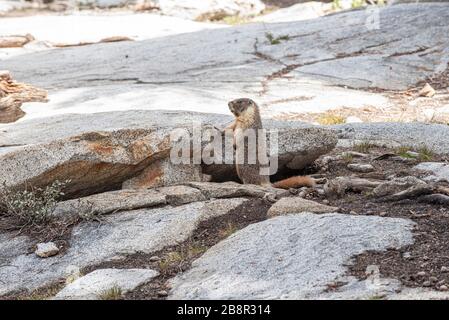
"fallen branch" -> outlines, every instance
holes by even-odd
[[[25,114],[20,108],[23,103],[28,102],[47,102],[47,91],[40,89],[34,87],[26,84],[15,82],[8,71],[0,71],[0,123],[6,123],[13,122],[24,116]]]
[[[436,192],[439,193],[449,196],[449,188],[447,187],[442,186],[438,186],[436,189]]]
[[[345,192],[350,190],[356,192],[360,192],[369,191],[378,186],[381,182],[376,181],[372,181],[365,179],[361,178],[349,177],[338,177],[334,179],[329,181],[324,185],[324,189],[325,193],[329,196],[336,196],[343,195]]]
[[[389,196],[387,196],[374,200],[377,202],[390,202],[403,200],[417,197],[433,193],[434,189],[434,188],[428,185],[417,185],[411,187],[407,189]]]

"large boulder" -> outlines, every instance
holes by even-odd
[[[363,143],[368,143],[374,145],[392,148],[405,147],[417,150],[421,148],[425,148],[437,154],[449,154],[449,141],[447,137],[449,134],[449,126],[441,124],[423,123],[416,122],[412,123],[355,123],[331,126],[337,131],[339,140],[338,145],[344,147],[351,147]]]
[[[31,291],[40,287],[65,279],[74,268],[81,269],[92,266],[137,252],[150,253],[158,251],[167,246],[174,245],[186,240],[202,221],[225,214],[241,205],[248,200],[242,199],[220,199],[207,202],[197,202],[176,207],[169,206],[160,208],[143,209],[117,213],[105,216],[101,223],[91,222],[84,222],[75,226],[69,241],[70,245],[65,254],[43,259],[33,254],[29,255],[29,247],[33,245],[32,241],[26,237],[16,237],[15,233],[0,234],[0,254],[2,261],[0,268],[0,295],[19,290]]]
[[[160,37],[149,40],[108,43],[39,52],[2,60],[2,68],[12,70],[17,79],[49,90],[50,103],[40,106],[24,105],[22,109],[27,113],[23,120],[39,117],[50,118],[55,115],[133,110],[177,109],[228,114],[227,101],[244,96],[252,98],[260,104],[263,118],[278,117],[284,119],[303,119],[309,121],[306,115],[317,114],[331,110],[348,110],[362,118],[366,109],[383,110],[383,115],[388,118],[392,109],[396,115],[406,106],[414,110],[414,103],[420,103],[423,108],[431,108],[429,100],[397,99],[383,90],[405,90],[422,86],[422,82],[440,77],[443,85],[449,59],[447,37],[449,30],[449,3],[425,3],[427,4],[386,6],[375,12],[371,10],[354,10],[309,20],[268,24],[257,23]],[[279,43],[271,44],[267,32],[275,38],[285,36]],[[16,30],[21,24],[9,25],[9,30]],[[115,62],[104,69],[104,60]],[[379,17],[379,24],[370,24],[373,18]],[[130,29],[124,35],[130,37],[136,30]],[[448,103],[441,99],[441,107]],[[29,23],[30,28],[39,23]],[[72,25],[80,20],[73,19]],[[0,125],[1,130],[9,128]]]
[[[411,230],[414,224],[410,220],[367,216],[351,216],[335,213],[319,215],[308,213],[277,217],[251,225],[239,231],[210,249],[206,253],[193,263],[191,269],[170,281],[172,287],[170,299],[309,299],[337,297],[341,299],[366,298],[379,295],[380,292],[393,294],[398,287],[398,282],[393,281],[385,286],[370,286],[352,277],[345,276],[346,266],[352,257],[367,250],[384,250],[388,248],[397,248],[413,243],[413,239]],[[339,281],[348,283],[335,292],[325,293],[327,285]]]
[[[58,203],[53,214],[58,217],[71,216],[77,216],[85,217],[103,215],[117,212],[148,208],[164,205],[178,205],[207,200],[221,198],[234,198],[238,197],[255,198],[262,198],[271,193],[274,197],[283,195],[286,191],[285,190],[254,185],[245,185],[232,182],[217,183],[209,182],[190,182],[185,185],[179,185],[149,189],[123,190],[111,191],[92,195],[76,199],[62,201]]]
[[[97,300],[101,299],[105,300],[110,299],[116,299],[121,298],[122,295],[150,281],[158,275],[158,272],[148,269],[98,269],[76,280],[68,285],[55,296],[55,300]]]
[[[0,144],[8,145],[8,143],[26,145],[18,149],[16,145],[12,150],[7,147],[0,159],[0,178],[8,187],[17,188],[23,187],[26,183],[36,186],[45,186],[56,180],[64,181],[70,180],[65,191],[68,196],[86,195],[114,189],[155,187],[193,181],[204,181],[203,170],[217,180],[230,180],[235,174],[235,165],[216,165],[221,170],[215,170],[208,165],[201,168],[200,164],[185,165],[173,164],[170,157],[170,152],[173,146],[170,135],[176,130],[183,129],[188,138],[198,142],[200,147],[202,137],[195,135],[196,129],[200,134],[207,130],[218,130],[226,125],[230,118],[223,116],[182,112],[147,111],[141,112],[118,113],[77,116],[66,122],[61,122],[58,118],[48,122],[43,126],[37,125],[40,121],[23,122],[13,126],[22,130],[8,130],[0,139]],[[321,155],[331,150],[338,142],[332,131],[293,122],[286,125],[281,122],[269,121],[266,128],[273,129],[279,128],[279,151],[272,157],[279,156],[279,168],[300,169],[311,163]],[[59,135],[64,136],[77,134],[48,143],[38,143],[50,141]],[[91,126],[99,126],[95,132],[86,132]]]
[[[48,185],[57,180],[63,181],[70,180],[66,191],[68,195],[74,194],[81,195],[121,188],[122,182],[134,176],[142,171],[154,160],[168,155],[170,150],[169,132],[162,130],[155,131],[151,130],[120,130],[112,132],[93,132],[83,134],[66,139],[62,139],[48,144],[27,147],[4,155],[0,157],[1,169],[1,178],[7,187],[17,188],[28,184],[38,186]]]
[[[23,35],[31,34],[35,40],[26,44],[23,48],[0,50],[0,60],[27,53],[44,50],[49,50],[56,47],[73,46],[79,46],[110,40],[142,40],[167,36],[180,33],[193,32],[206,29],[213,29],[225,27],[224,25],[192,21],[174,17],[145,12],[137,14],[127,11],[113,14],[103,11],[93,13],[88,11],[81,14],[38,14],[23,16],[15,16],[2,19],[2,27],[0,31],[0,36]],[[29,4],[28,1],[17,1],[17,3]],[[57,5],[63,4],[58,0]],[[77,28],[71,28],[74,24]],[[2,1],[0,0],[0,11]]]
[[[424,176],[423,180],[430,181],[444,181],[449,182],[449,166],[447,163],[441,162],[424,162],[415,166],[414,169],[424,173],[425,177]]]

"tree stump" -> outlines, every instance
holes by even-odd
[[[8,123],[16,121],[26,114],[21,109],[22,104],[26,102],[48,102],[46,90],[36,88],[32,86],[14,81],[8,71],[0,71],[0,123]]]

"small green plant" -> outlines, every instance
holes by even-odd
[[[364,141],[354,145],[353,148],[356,151],[362,153],[368,153],[374,146],[373,144],[368,141]]]
[[[400,146],[402,147],[398,147],[395,151],[395,153],[401,157],[406,158],[417,158],[410,154],[411,148],[404,146]]]
[[[419,155],[419,160],[424,161],[428,161],[432,160],[432,159],[434,155],[432,151],[428,148],[424,146],[425,147],[421,147],[418,151]]]
[[[351,163],[352,162],[354,158],[352,154],[348,152],[346,152],[342,154],[342,156],[343,160],[347,163]]]
[[[290,36],[288,35],[283,35],[278,37],[274,37],[273,33],[267,32],[265,35],[267,39],[271,45],[276,45],[281,43],[281,41],[286,41],[290,40]]]
[[[97,222],[101,222],[102,218],[102,214],[96,210],[95,211],[94,206],[92,202],[88,201],[82,203],[80,199],[78,201],[77,209],[79,218],[82,220],[90,222],[96,221]]]
[[[111,288],[103,291],[99,294],[99,298],[102,300],[118,300],[122,298],[122,292],[121,288],[116,285]]]
[[[31,225],[42,225],[49,221],[50,217],[53,212],[60,197],[64,195],[62,191],[64,188],[70,181],[61,182],[57,180],[50,185],[44,188],[37,188],[30,186],[28,186],[23,190],[18,191],[8,188],[4,182],[3,187],[0,191],[0,216],[5,216],[14,219],[16,226],[22,228]]]

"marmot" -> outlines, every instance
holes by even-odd
[[[225,129],[233,129],[234,144],[243,142],[245,143],[243,155],[248,157],[248,143],[241,139],[245,137],[245,131],[248,129],[254,129],[258,140],[258,130],[263,128],[258,105],[253,100],[246,98],[239,98],[228,103],[229,108],[236,118],[232,124]],[[256,164],[248,164],[244,159],[240,163],[238,160],[238,152],[236,152],[236,166],[237,174],[244,184],[253,184],[265,186],[273,186],[273,187],[286,189],[307,186],[311,187],[315,185],[315,181],[311,177],[305,176],[297,176],[282,180],[272,184],[270,182],[269,175],[261,175],[260,172],[261,165],[258,158],[256,156]]]

